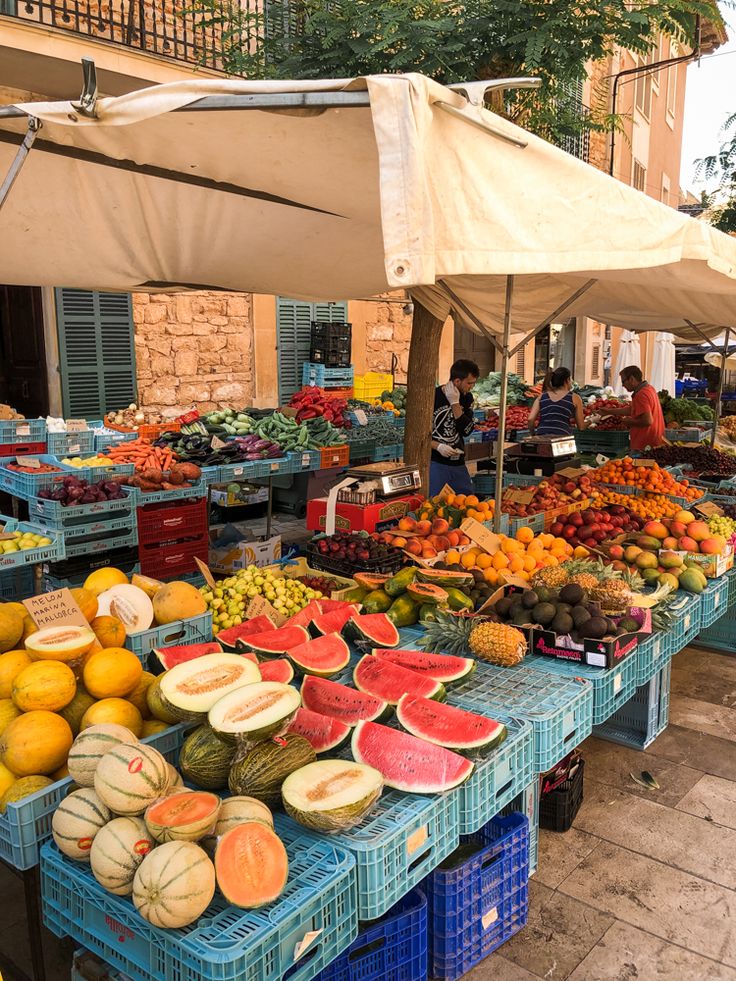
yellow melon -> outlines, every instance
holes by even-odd
[[[22,713],[11,698],[0,699],[0,736],[10,723]]]
[[[86,662],[83,669],[83,678],[84,684],[89,693],[99,699],[114,697],[124,697],[134,690],[142,674],[142,666],[135,654],[124,648],[106,648],[92,655]]]
[[[156,680],[155,676],[149,672],[143,671],[135,688],[124,697],[137,707],[143,719],[149,718],[151,714],[147,700],[147,693],[148,689]]]
[[[122,571],[112,567],[106,567],[93,571],[87,578],[84,584],[84,588],[92,593],[97,597],[101,593],[115,585],[126,584],[129,582],[128,578]]]
[[[17,779],[16,777],[4,764],[0,763],[0,799]]]
[[[56,660],[68,663],[76,661],[85,654],[97,640],[91,628],[71,625],[48,627],[38,631],[26,639],[26,648],[32,660]]]
[[[0,698],[10,698],[12,694],[13,683],[17,675],[26,667],[31,663],[31,658],[27,652],[22,650],[12,650],[0,655]]]
[[[57,770],[50,776],[54,782],[64,779],[69,776],[69,770],[68,765],[69,764],[65,763]]]
[[[101,647],[102,648],[121,647],[125,644],[126,634],[124,625],[117,617],[109,615],[95,616],[91,624],[93,630]]]
[[[92,592],[82,587],[83,588],[75,588],[71,589],[72,596],[79,607],[86,620],[90,623],[97,616],[98,603],[96,595]]]
[[[23,622],[23,634],[21,640],[24,645],[27,637],[37,632],[39,629],[33,620],[30,615],[26,615]]]
[[[27,775],[15,781],[0,799],[0,814],[4,814],[9,803],[14,803],[51,785],[52,781],[48,776],[36,775]]]
[[[36,710],[22,714],[10,723],[0,738],[0,748],[4,765],[18,776],[45,775],[51,774],[64,764],[73,741],[72,733],[68,723],[60,716],[47,710]]]
[[[22,638],[23,632],[24,617],[15,609],[12,608],[10,604],[0,605],[0,654],[15,649]]]
[[[21,671],[14,680],[12,698],[16,706],[22,711],[44,710],[55,712],[63,708],[72,701],[76,693],[76,679],[70,667],[60,661],[43,660],[33,662]]]
[[[164,731],[169,728],[169,724],[159,720],[153,719],[148,719],[143,722],[141,734],[141,739]]]
[[[121,698],[111,697],[93,703],[81,719],[80,732],[93,725],[108,723],[114,723],[129,729],[138,739],[141,734],[143,722],[140,712],[133,704]]]
[[[175,581],[165,585],[155,593],[153,600],[154,619],[157,624],[162,625],[206,613],[207,605],[200,591],[190,584],[185,582]]]
[[[96,700],[83,687],[78,685],[76,693],[71,702],[60,710],[59,713],[69,724],[74,736],[78,734],[80,730],[81,721],[85,713]]]
[[[164,584],[164,582],[136,573],[131,578],[131,584],[141,589],[152,599],[156,593]]]

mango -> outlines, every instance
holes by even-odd
[[[658,564],[657,556],[653,552],[643,551],[636,557],[635,564],[639,569],[656,569]]]
[[[659,584],[664,585],[671,586],[673,590],[678,588],[680,584],[677,577],[669,573],[662,573],[659,577]]]
[[[659,521],[651,520],[646,523],[642,529],[644,536],[649,536],[661,541],[668,536],[668,529]]]
[[[699,570],[692,568],[688,568],[680,575],[678,583],[680,588],[692,593],[697,594],[702,593],[705,586],[705,578]]]
[[[682,567],[684,563],[682,557],[671,551],[660,551],[659,556],[659,564],[666,569],[672,569]]]
[[[711,537],[711,532],[706,521],[693,521],[688,526],[688,536],[698,542],[703,541]]]

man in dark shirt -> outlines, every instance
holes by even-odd
[[[470,360],[460,359],[451,366],[449,383],[436,388],[434,405],[429,496],[435,496],[447,483],[456,493],[473,494],[473,485],[465,463],[464,438],[470,434],[474,427],[472,390],[479,376],[479,366]]]

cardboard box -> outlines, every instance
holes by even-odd
[[[337,502],[336,507],[336,530],[353,531],[382,531],[394,526],[400,518],[406,515],[413,505],[413,498],[400,498],[387,501],[382,501],[366,506]],[[307,507],[306,527],[312,531],[324,531],[326,526],[327,498],[317,498],[308,502]]]
[[[688,560],[694,560],[703,573],[708,578],[716,578],[725,575],[734,565],[734,556],[732,546],[727,545],[725,550],[722,554],[709,555],[679,550],[674,553]]]
[[[267,502],[268,498],[268,488],[245,484],[239,486],[239,491],[235,494],[226,487],[214,487],[211,491],[211,503],[224,507],[241,506]]]
[[[211,541],[209,551],[209,567],[215,574],[232,574],[251,565],[266,566],[278,561],[281,555],[281,535],[276,535],[266,540],[233,540],[229,542],[221,538]]]

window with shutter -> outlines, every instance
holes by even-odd
[[[598,379],[600,375],[600,345],[595,345],[592,347],[591,370],[591,377],[594,379]]]
[[[101,293],[60,287],[56,292],[56,302],[63,412],[66,418],[101,418],[107,410],[125,407],[137,399],[131,296],[126,293]]]
[[[287,402],[294,393],[301,388],[302,370],[303,363],[309,362],[311,338],[311,321],[334,322],[347,322],[347,303],[310,303],[277,296],[277,333],[279,401],[281,405]]]

